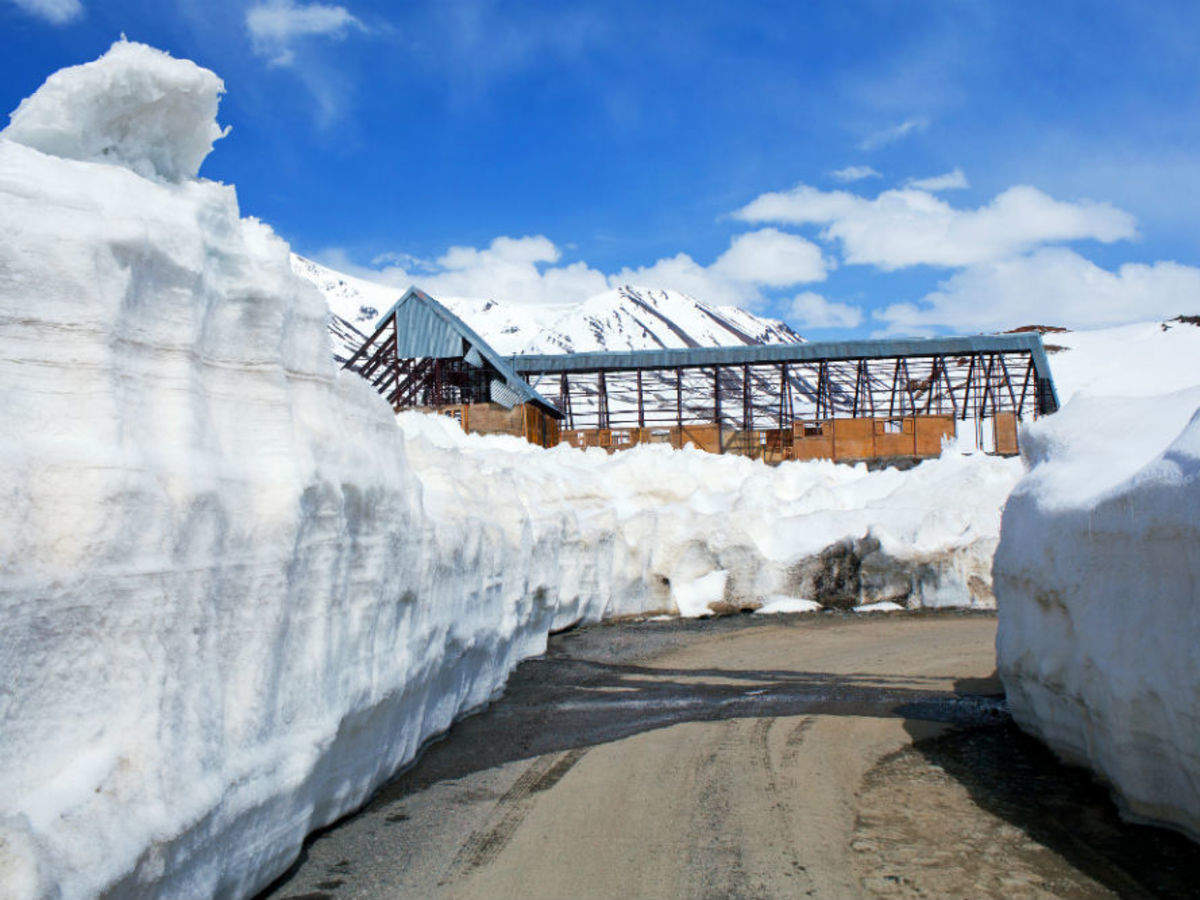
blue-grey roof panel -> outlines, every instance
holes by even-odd
[[[916,339],[856,340],[786,344],[753,345],[561,354],[516,355],[508,357],[518,372],[565,372],[610,369],[664,368],[723,365],[913,356],[948,355],[967,352],[1024,352],[1044,353],[1041,338],[1037,333],[1021,333]]]
[[[515,371],[524,374],[592,372],[603,370],[681,368],[719,365],[735,365],[922,356],[939,356],[975,352],[1030,352],[1037,377],[1048,379],[1053,392],[1052,377],[1040,334],[1033,332],[1015,334],[979,335],[916,339],[855,340],[788,344],[756,345],[561,354],[516,355],[509,358]]]
[[[464,335],[452,322],[437,314],[429,304],[415,301],[410,297],[396,305],[390,314],[395,317],[395,324],[397,341],[396,354],[399,358],[416,358],[420,357],[443,358],[462,356]]]
[[[401,358],[417,358],[421,357],[444,358],[462,357],[486,360],[521,401],[535,403],[556,416],[561,415],[555,406],[547,401],[522,377],[515,372],[509,362],[496,351],[462,320],[425,292],[413,286],[380,318],[376,328],[380,327],[391,317],[395,317],[397,340],[397,356]]]

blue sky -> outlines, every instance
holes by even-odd
[[[96,58],[122,33],[214,69],[227,83],[219,120],[233,128],[201,169],[204,176],[236,184],[244,213],[268,221],[298,251],[370,278],[547,306],[575,301],[624,280],[681,290],[787,319],[812,336],[991,330],[1034,321],[1084,327],[1200,311],[1200,115],[1200,5],[1187,3],[786,2],[545,4],[447,0],[431,3],[176,0],[0,0],[0,28],[6,36],[0,102],[10,111],[54,69]]]

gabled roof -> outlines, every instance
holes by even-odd
[[[559,418],[561,413],[528,384],[512,367],[510,363],[462,320],[429,295],[413,285],[378,321],[376,329],[382,328],[389,318],[395,316],[396,356],[401,359],[426,357],[437,358],[462,357],[470,364],[479,366],[483,360],[494,370],[514,397],[515,402],[503,404],[511,406],[530,401]]]
[[[1040,334],[1035,333],[998,334],[916,339],[854,340],[805,343],[662,349],[633,351],[609,351],[561,354],[515,355],[508,358],[516,371],[530,375],[621,370],[682,368],[733,365],[938,356],[984,352],[1029,352],[1038,378],[1046,379],[1057,406],[1049,364]]]

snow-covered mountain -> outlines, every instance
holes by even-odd
[[[542,353],[604,351],[758,344],[799,343],[804,339],[783,322],[756,316],[736,306],[712,306],[679,291],[650,289],[625,285],[593,297],[560,315],[528,342],[523,352]]]
[[[681,292],[623,285],[571,307],[552,309],[531,308],[497,300],[438,296],[438,300],[472,327],[502,355],[759,344],[798,343],[805,340],[783,322],[754,315],[738,307],[710,305]],[[330,330],[335,340],[335,357],[342,359],[358,347],[383,313],[404,291],[345,274],[293,254],[292,269],[323,292],[331,309]]]
[[[314,284],[325,297],[331,313],[328,325],[333,341],[333,351],[336,362],[342,363],[360,346],[373,329],[377,318],[403,293],[394,288],[354,277],[326,267],[296,254],[291,254],[291,264],[294,272]]]

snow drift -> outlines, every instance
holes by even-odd
[[[1200,408],[1200,388],[1160,397],[1122,400],[1079,397],[1057,414],[1023,430],[1022,441],[1031,469],[1007,503],[994,569],[999,612],[998,665],[1016,721],[1070,761],[1091,767],[1113,786],[1118,799],[1130,816],[1176,827],[1200,840]]]
[[[195,177],[216,140],[226,135],[214,119],[224,84],[215,74],[188,61],[177,60],[151,47],[122,40],[99,60],[55,72],[35,94],[23,101],[12,115],[10,125],[0,133],[3,137],[55,156],[123,165],[146,177],[176,182]]]
[[[1200,327],[1193,318],[1180,316],[1166,321],[1145,322],[1102,329],[1048,333],[1044,337],[1060,402],[1065,406],[1077,394],[1101,397],[1157,396],[1200,384]]]
[[[490,700],[519,659],[544,650],[547,632],[579,621],[656,609],[696,615],[722,605],[803,608],[800,599],[984,604],[1001,503],[1020,473],[1020,462],[949,456],[905,473],[813,463],[769,468],[747,460],[644,447],[615,457],[563,448],[543,452],[512,439],[468,437],[444,419],[408,415],[400,423],[364,382],[333,370],[322,295],[291,271],[288,246],[261,223],[240,216],[233,188],[190,178],[219,128],[211,120],[221,83],[209,73],[143,46],[121,43],[99,61],[52,77],[0,139],[0,414],[0,631],[0,875],[7,895],[83,897],[106,891],[173,896],[248,896],[288,867],[306,834],[352,809],[457,716]]]

